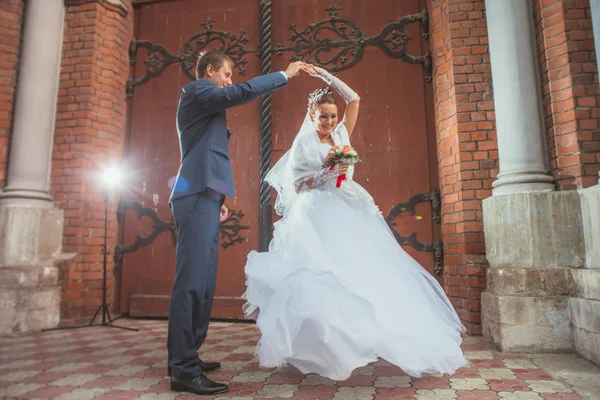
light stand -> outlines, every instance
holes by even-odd
[[[103,326],[139,332],[139,329],[121,326],[113,325],[113,320],[109,311],[109,305],[106,301],[107,287],[107,257],[109,253],[107,248],[108,226],[108,206],[109,192],[110,188],[106,187],[104,191],[104,241],[102,249],[103,255],[103,267],[102,296],[102,303],[96,311],[92,319],[88,325],[70,326],[47,329],[43,330],[46,331],[83,328],[95,326]],[[102,310],[102,320],[101,324],[93,325],[96,318]],[[108,177],[106,175],[105,178],[108,181]]]
[[[109,194],[107,188],[104,194],[105,213],[104,214],[104,242],[102,250],[103,254],[103,281],[102,290],[103,294],[102,299],[102,303],[96,311],[88,326],[92,326],[94,321],[101,310],[102,312],[102,322],[99,326],[106,326],[134,331],[139,331],[138,329],[114,325],[108,307],[109,306],[106,302],[107,284],[107,257],[109,253],[107,247],[107,240],[108,232],[107,234],[108,222],[108,200]]]

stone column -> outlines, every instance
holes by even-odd
[[[59,323],[60,307],[60,292],[57,263],[61,257],[63,221],[63,211],[54,208],[49,191],[49,184],[63,35],[64,16],[65,12],[63,0],[28,0],[25,9],[23,38],[12,136],[11,141],[7,184],[0,196],[0,335],[16,334],[53,327]]]
[[[486,254],[489,266],[486,272],[487,287],[481,298],[483,334],[503,351],[514,352],[573,351],[574,344],[570,326],[571,320],[569,301],[573,289],[572,270],[585,265],[585,252],[580,195],[574,191],[556,192],[547,167],[547,151],[542,120],[541,95],[533,27],[532,4],[530,0],[485,0],[486,7],[499,153],[500,173],[493,185],[493,195],[483,201],[483,213]]]
[[[486,0],[485,3],[493,84],[500,171],[498,178],[493,184],[493,195],[499,194],[554,190],[553,179],[548,173],[542,116],[541,97],[539,85],[539,76],[533,31],[532,3],[527,0]]]
[[[60,68],[64,18],[64,0],[28,0],[25,10],[23,39],[18,86],[17,91],[7,181],[4,191],[0,195],[0,204],[15,203],[26,203],[44,207],[52,207],[49,191],[49,182]]]

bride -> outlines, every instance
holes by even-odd
[[[347,104],[345,114],[339,123],[336,99],[329,88],[315,90],[309,97],[307,115],[290,149],[267,175],[266,180],[278,193],[274,210],[284,218],[275,223],[274,237],[267,253],[250,252],[245,269],[247,281],[244,310],[246,317],[255,319],[262,336],[255,351],[261,366],[268,368],[291,365],[306,373],[315,373],[334,380],[346,380],[353,370],[381,358],[400,367],[407,374],[418,377],[425,373],[453,373],[467,363],[460,348],[461,334],[465,329],[441,287],[433,277],[399,246],[386,222],[368,192],[352,180],[354,166],[337,163],[333,169],[322,167],[328,152],[333,145],[348,145],[357,120],[360,98],[346,84],[323,69],[308,64],[307,72],[325,81]],[[347,179],[337,188],[337,177],[344,174]]]

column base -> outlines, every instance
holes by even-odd
[[[61,288],[58,282],[58,268],[53,266],[45,267],[22,267],[16,266],[10,267],[0,266],[0,336],[10,336],[39,331],[58,326],[60,319]]]
[[[497,178],[492,184],[493,189],[492,192],[493,195],[498,195],[518,193],[537,192],[546,192],[555,191],[555,185],[553,182],[553,178],[546,173],[546,171],[523,171],[504,173],[500,173]]]
[[[564,191],[562,192],[537,192],[509,194],[501,196],[493,196],[483,201],[483,220],[487,258],[492,268],[538,268],[585,267],[585,242],[582,228],[581,197],[577,191]]]
[[[483,202],[484,228],[487,256],[490,266],[487,272],[487,291],[482,294],[482,316],[483,334],[503,351],[510,352],[567,352],[575,350],[570,323],[569,300],[573,292],[572,268],[582,268],[585,264],[585,248],[583,235],[580,198],[577,192],[538,192],[516,193],[488,198]]]
[[[48,208],[53,208],[52,198],[47,191],[38,191],[6,187],[0,194],[0,205],[18,204],[22,205],[25,201],[29,205],[37,207]]]
[[[553,183],[549,184],[545,183],[538,183],[524,184],[518,183],[520,184],[503,184],[496,186],[492,189],[492,195],[496,196],[501,195],[518,193],[539,192],[550,192],[555,191],[555,186]]]
[[[595,269],[600,269],[600,184],[593,187],[580,190],[579,192],[581,199],[582,217],[585,247],[586,268]]]
[[[570,299],[570,306],[572,321],[572,332],[577,352],[585,358],[600,365],[600,241],[600,185],[580,190],[582,208],[583,230],[585,238],[586,258],[586,269],[572,270],[574,286],[573,298]]]
[[[494,197],[484,200],[483,206],[487,256],[490,267],[487,272],[487,291],[482,294],[482,317],[483,333],[504,352],[555,352],[576,351],[584,357],[600,365],[600,255],[597,244],[600,237],[600,186],[577,191],[521,193]]]
[[[538,297],[515,297],[499,296],[485,291],[481,296],[481,306],[485,311],[485,315],[482,319],[483,335],[503,352],[508,353],[559,353],[572,352],[574,348],[569,318],[569,297],[546,298]],[[525,318],[513,318],[521,313],[525,314]],[[517,312],[514,306],[523,308]]]
[[[511,296],[501,296],[485,291],[482,295],[482,315],[483,335],[503,352],[512,353],[568,352],[574,351],[574,344],[571,334],[568,296],[543,297]]]
[[[58,269],[55,265],[62,259],[63,210],[26,204],[21,199],[21,204],[0,204],[0,335],[16,335],[55,327],[59,324],[60,316],[61,289],[58,280]]]
[[[538,352],[564,352],[573,351],[574,347],[570,327],[569,300],[573,285],[570,268],[550,269],[508,268],[490,268],[487,272],[488,290],[482,294],[482,321],[483,335],[505,352],[533,353]]]
[[[600,365],[600,300],[587,299],[581,298],[570,298],[569,304],[572,320],[572,333],[577,352],[585,358],[599,365]],[[600,270],[588,271],[600,276]],[[596,287],[597,294],[600,294],[600,289]]]

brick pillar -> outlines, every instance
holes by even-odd
[[[101,247],[103,243],[104,208],[100,175],[104,166],[121,157],[126,131],[126,83],[129,73],[128,47],[132,37],[133,26],[132,17],[133,10],[130,0],[69,0],[65,24],[65,34],[55,138],[52,177],[53,196],[58,205],[65,213],[64,252],[77,252],[76,258],[70,263],[61,265],[60,279],[63,287],[61,324],[87,323],[101,302],[102,268],[102,256]],[[112,252],[116,243],[117,234],[116,205],[116,196],[110,200],[108,250]],[[112,302],[113,292],[112,256],[108,256],[110,263],[108,267],[109,287],[108,302]]]
[[[481,201],[491,195],[492,181],[497,174],[497,164],[498,156],[496,138],[494,109],[486,25],[483,0],[430,0],[428,4],[431,24],[431,44],[433,60],[433,78],[442,206],[442,233],[444,245],[444,287],[465,326],[471,334],[481,334],[480,296],[485,287],[485,250],[482,221]]]
[[[23,16],[24,0],[3,0],[0,4],[0,123],[0,191],[5,185],[9,151],[9,143],[11,134],[18,69],[20,51],[21,33],[21,28]]]
[[[589,0],[536,0],[533,5],[540,65],[540,70],[550,164],[550,168],[560,189],[564,190],[588,187],[597,184],[597,175],[600,170],[600,106],[597,67],[594,54],[594,43]]]

